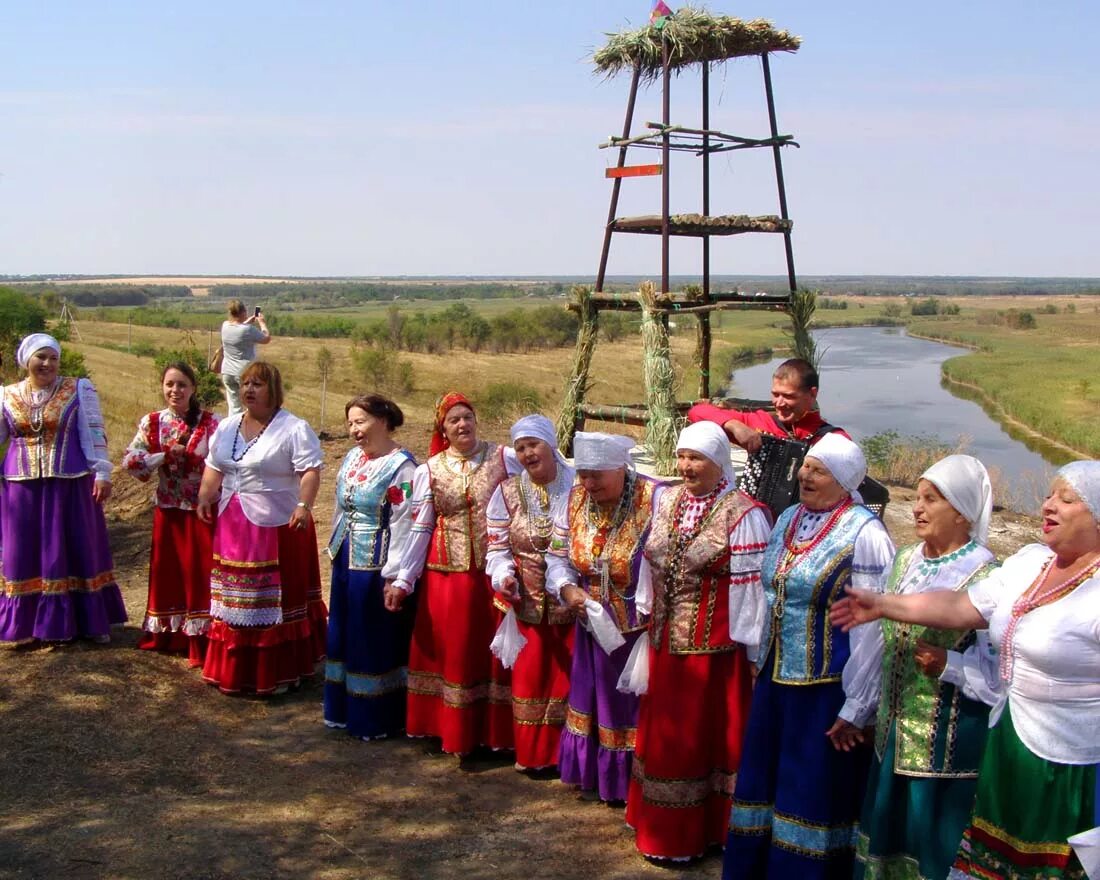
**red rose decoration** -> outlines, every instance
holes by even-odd
[[[390,486],[387,491],[386,498],[392,504],[399,504],[403,502],[405,498],[405,494],[400,486]]]

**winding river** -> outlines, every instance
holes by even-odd
[[[865,327],[820,330],[815,333],[818,349],[822,351],[819,401],[822,414],[832,423],[844,427],[857,440],[891,430],[903,436],[928,436],[951,447],[964,442],[966,451],[1001,473],[996,483],[1006,488],[1008,497],[997,498],[997,503],[1026,512],[1035,512],[1056,465],[1064,459],[1053,449],[1015,438],[974,401],[957,396],[941,383],[941,365],[946,359],[966,353],[967,349],[907,336],[902,328]],[[730,395],[764,399],[770,396],[771,375],[782,358],[734,371]]]

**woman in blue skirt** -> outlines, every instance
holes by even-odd
[[[337,477],[334,525],[328,549],[333,565],[330,600],[324,699],[324,722],[329,727],[346,728],[349,734],[368,740],[401,733],[405,728],[407,662],[416,602],[406,602],[399,612],[385,610],[384,585],[395,575],[411,525],[411,486],[416,463],[411,453],[394,442],[391,433],[403,424],[403,414],[395,402],[374,394],[356,397],[345,406],[349,434],[357,445],[346,455]]]

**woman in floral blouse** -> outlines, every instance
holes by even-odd
[[[145,415],[123,459],[123,468],[143,482],[157,475],[147,609],[139,648],[187,654],[192,667],[202,665],[209,623],[209,587],[212,553],[212,527],[198,519],[194,513],[209,440],[217,425],[217,417],[202,408],[196,396],[196,375],[187,363],[178,362],[167,365],[161,375],[162,390],[167,408]]]

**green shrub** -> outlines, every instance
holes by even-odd
[[[478,397],[477,411],[480,418],[489,421],[501,423],[510,423],[523,416],[540,410],[542,404],[541,397],[536,389],[521,383],[508,381],[490,384]]]
[[[196,396],[204,408],[216,407],[223,402],[223,388],[219,375],[209,369],[206,356],[197,348],[165,350],[156,352],[154,364],[155,376],[158,381],[168,364],[176,362],[184,362],[191,366],[195,373],[197,380]]]

